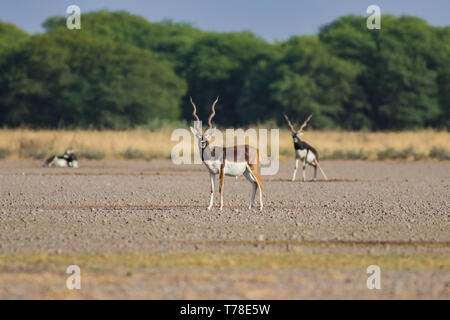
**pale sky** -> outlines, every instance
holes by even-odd
[[[189,22],[202,30],[229,31],[239,31],[248,30],[269,40],[280,39],[285,39],[295,34],[311,34],[317,32],[320,27],[343,15],[352,14],[366,16],[366,10],[369,5],[375,4],[380,6],[382,15],[387,14],[401,15],[405,14],[418,16],[425,19],[432,25],[441,26],[450,25],[450,0],[323,0],[170,0],[27,0],[0,0],[0,20],[14,23],[28,32],[33,33],[43,31],[41,24],[48,16],[59,15],[66,16],[66,7],[72,4],[78,5],[81,9],[81,13],[102,9],[107,9],[111,11],[125,10],[133,14],[138,14],[146,18],[150,21],[159,21],[165,19],[170,19],[176,22]]]

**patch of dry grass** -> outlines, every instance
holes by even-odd
[[[189,252],[141,254],[127,253],[89,254],[78,253],[70,255],[66,254],[59,255],[53,254],[34,254],[6,255],[0,256],[0,270],[17,265],[28,268],[39,268],[60,265],[69,265],[74,263],[85,266],[95,270],[111,267],[146,268],[186,268],[227,269],[267,269],[271,270],[288,269],[341,270],[348,269],[363,269],[372,264],[381,265],[386,269],[395,270],[450,270],[450,256],[445,254],[424,253],[418,254],[399,254],[395,253],[377,254],[344,253],[326,252],[263,252],[259,253],[251,252],[234,252],[230,251],[220,252],[197,252]]]
[[[105,130],[101,131],[95,130],[36,130],[2,129],[0,132],[0,148],[11,151],[7,159],[32,158],[37,150],[47,155],[54,154],[62,154],[68,146],[73,146],[77,154],[83,158],[94,159],[125,159],[131,156],[139,153],[139,157],[146,158],[169,158],[171,149],[176,143],[170,141],[171,130],[163,129],[157,131],[141,130],[119,131]]]
[[[126,131],[96,130],[58,130],[0,129],[0,147],[2,158],[10,159],[29,158],[42,159],[53,153],[61,154],[69,146],[73,146],[82,158],[99,159],[135,159],[170,158],[171,150],[179,141],[171,141],[172,129],[165,128],[154,131],[143,129],[130,130]],[[369,132],[307,131],[304,136],[304,140],[314,146],[319,152],[322,159],[347,159],[378,160],[394,159],[417,160],[430,158],[442,160],[450,160],[450,133],[446,131],[437,131],[431,130],[395,132]],[[280,159],[288,159],[293,157],[293,145],[290,133],[286,130],[280,130]],[[191,133],[190,135],[192,145],[196,144]]]
[[[347,160],[356,159],[382,160],[391,159],[396,159],[417,160],[430,158],[430,152],[434,149],[444,150],[450,157],[450,133],[446,131],[422,130],[420,131],[386,132],[345,132],[323,131],[307,131],[304,136],[304,140],[316,148],[323,159],[343,159]],[[285,142],[290,140],[290,133],[284,130],[280,135],[280,154],[288,156],[293,154],[293,146]]]

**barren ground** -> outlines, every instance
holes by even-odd
[[[209,177],[203,165],[174,166],[171,161],[82,161],[80,169],[43,169],[38,161],[0,161],[0,298],[99,299],[107,298],[170,299],[224,299],[375,298],[427,298],[450,299],[450,212],[449,208],[450,162],[322,162],[330,181],[290,182],[294,162],[282,162],[277,176],[263,176],[265,207],[263,212],[247,209],[251,188],[245,178],[225,178],[225,210],[206,211],[209,195]],[[81,266],[82,290],[67,290],[66,285],[66,267],[73,264]],[[368,290],[366,268],[371,264],[381,267],[381,290]],[[312,169],[308,168],[308,179],[312,174]]]

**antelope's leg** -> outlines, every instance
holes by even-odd
[[[256,193],[257,185],[256,179],[253,177],[249,167],[247,167],[246,172],[245,170],[244,175],[247,179],[252,185],[252,193],[250,202],[249,209],[252,209],[253,205],[254,205],[254,201]]]
[[[211,189],[210,198],[210,202],[208,207],[207,210],[211,210],[212,206],[213,206],[214,194],[215,175],[211,173],[210,172]]]
[[[305,173],[306,165],[306,156],[303,160],[302,167],[302,173],[303,181],[307,180],[306,179],[306,171]]]
[[[255,179],[259,189],[260,211],[264,210],[263,209],[263,199],[262,195],[263,185],[262,181],[258,173],[258,166],[256,165],[250,165],[251,173],[253,177]]]
[[[295,181],[297,169],[298,167],[298,163],[299,159],[297,158],[296,157],[295,164],[294,172],[293,174],[292,181]]]
[[[318,164],[314,165],[314,180],[318,179],[317,178],[317,165]]]
[[[219,176],[220,178],[219,186],[220,200],[219,210],[222,210],[223,206],[223,195],[224,177],[224,164],[222,164]]]
[[[254,173],[254,174],[258,184],[259,189],[260,205],[260,211],[264,210],[263,209],[263,198],[262,194],[263,186],[262,181],[257,172]]]
[[[250,204],[249,209],[253,209],[252,208],[254,204],[255,197],[258,185],[257,185],[256,181],[253,181],[252,184],[252,193],[251,200]]]

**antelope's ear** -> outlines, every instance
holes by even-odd
[[[201,135],[198,130],[197,128],[191,127],[190,128],[191,130],[194,135],[195,136],[199,138],[200,136],[201,138]]]
[[[215,127],[210,129],[209,129],[205,132],[204,137],[208,140],[214,135],[217,129]]]

